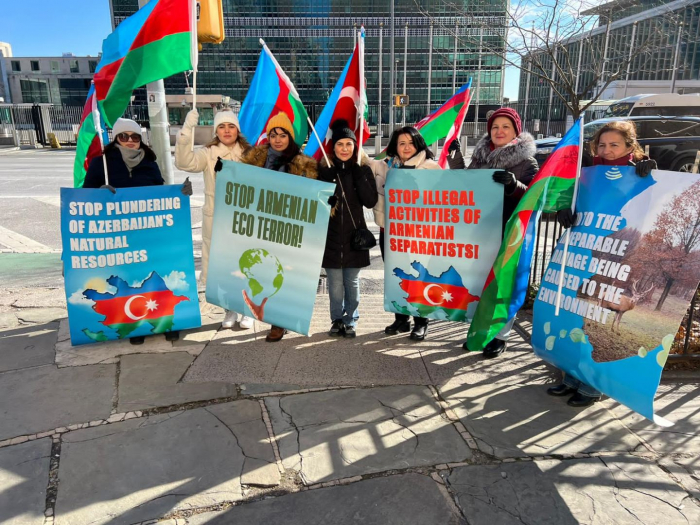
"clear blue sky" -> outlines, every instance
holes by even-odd
[[[71,52],[77,56],[96,55],[100,52],[102,41],[111,31],[111,25],[109,11],[109,0],[3,0],[0,19],[0,41],[11,43],[14,56],[59,56],[64,52]],[[504,90],[504,96],[513,99],[517,98],[517,87],[518,71],[514,68],[507,68]]]

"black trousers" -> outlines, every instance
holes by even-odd
[[[382,260],[384,260],[384,229],[380,229],[379,239],[379,243]],[[417,326],[427,326],[429,322],[429,319],[420,317],[413,317],[414,323]],[[395,320],[408,321],[411,316],[404,314],[395,313]]]

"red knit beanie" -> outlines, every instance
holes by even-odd
[[[516,132],[516,136],[519,136],[522,132],[522,124],[521,119],[517,112],[513,108],[503,107],[494,111],[488,119],[487,124],[487,131],[490,137],[492,125],[494,120],[499,117],[507,117],[512,121],[514,128]]]

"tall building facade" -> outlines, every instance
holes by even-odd
[[[419,9],[415,0],[396,0],[394,13],[395,87],[390,87],[390,40],[391,32],[390,1],[383,0],[223,0],[226,40],[220,45],[205,45],[200,54],[197,91],[204,94],[222,94],[236,100],[244,99],[255,70],[261,48],[258,39],[263,38],[296,87],[312,118],[316,117],[325,103],[353,49],[355,31],[363,24],[366,30],[365,73],[368,85],[369,121],[375,123],[380,100],[378,59],[382,58],[381,84],[382,122],[387,123],[391,94],[406,93],[411,100],[405,118],[407,123],[415,122],[428,113],[428,99],[433,110],[453,94],[453,67],[457,40],[456,83],[457,89],[471,77],[475,86],[479,75],[480,115],[501,103],[503,88],[503,61],[495,54],[482,53],[474,43],[480,39],[491,44],[505,42],[507,0],[464,0],[453,2],[421,0]],[[136,12],[139,0],[110,0],[114,25]],[[184,74],[165,79],[166,94],[183,94],[188,82]],[[430,99],[428,95],[428,80],[431,21],[432,25],[432,67]],[[406,89],[403,72],[406,55]]]
[[[700,93],[700,0],[613,0],[600,5],[582,14],[598,16],[597,26],[579,36],[561,42],[568,56],[577,61],[580,54],[582,67],[579,71],[577,89],[583,101],[597,94],[599,100],[615,100],[638,94],[668,93],[672,90],[677,93]],[[552,96],[550,84],[521,71],[519,87],[519,104],[521,108],[527,100],[527,119],[539,119],[564,120],[566,116],[564,103],[556,95]],[[596,61],[604,60],[606,72],[625,69],[622,75],[602,91],[599,85],[584,93],[584,87],[592,81],[593,75],[590,65]],[[626,65],[631,50],[635,50],[651,34],[655,35],[657,45],[651,46],[631,60],[628,75]],[[542,53],[540,57],[546,71],[552,66],[552,57]],[[677,68],[673,68],[678,49]]]

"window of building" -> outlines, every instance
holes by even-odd
[[[43,80],[21,79],[20,84],[23,102],[26,103],[49,103],[49,93],[47,81]]]
[[[97,66],[97,61],[93,60],[91,60],[88,62],[89,68],[89,72],[91,73],[95,73]]]
[[[73,73],[79,73],[79,65],[77,60],[70,60],[70,72]]]
[[[40,66],[39,61],[32,60],[30,63],[31,71],[35,72],[39,72],[40,70]]]
[[[83,105],[87,96],[90,86],[90,79],[74,79],[68,78],[66,79],[59,79],[59,90],[62,104],[67,105]]]
[[[12,71],[16,72],[20,72],[21,70],[21,66],[20,61],[14,60],[12,62],[11,60],[11,65]]]
[[[60,64],[58,61],[52,60],[51,63],[51,72],[54,73],[59,73],[60,71]]]

